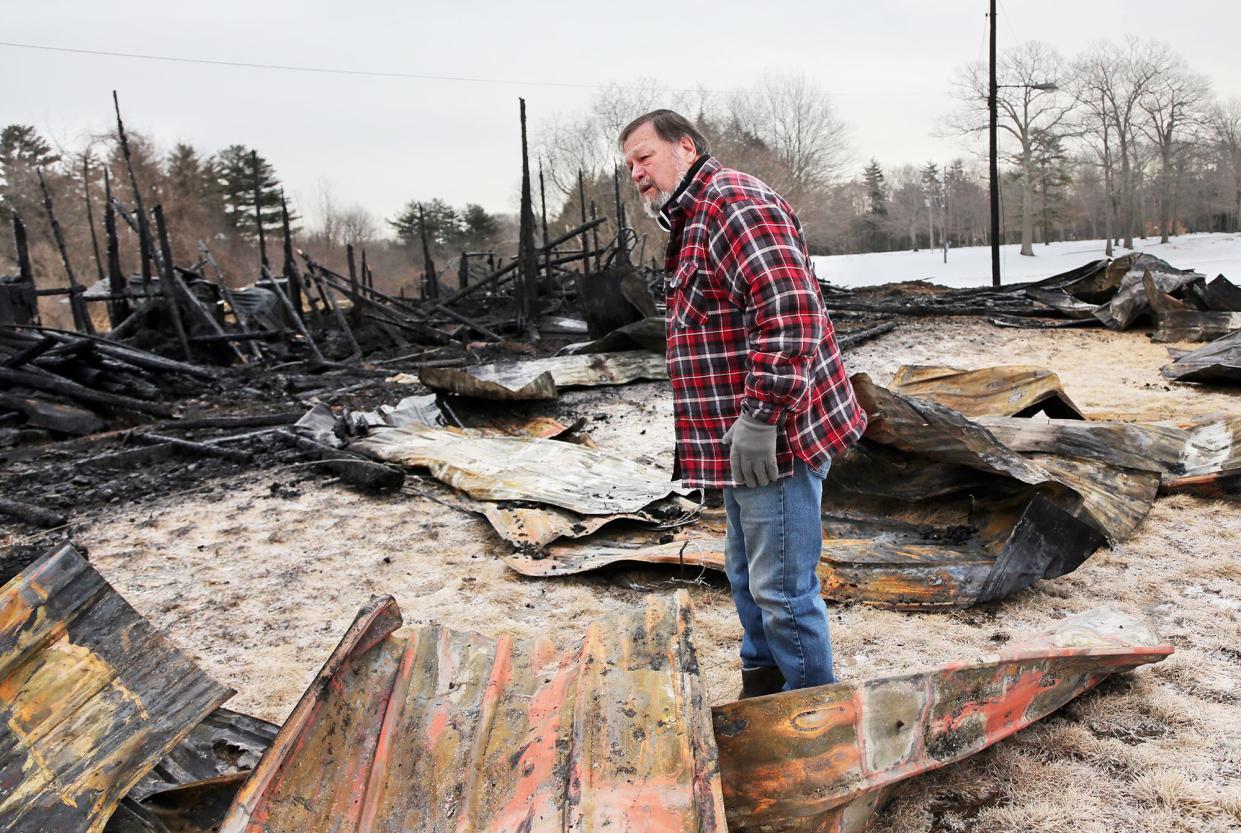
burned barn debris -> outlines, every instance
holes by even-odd
[[[420,381],[432,390],[476,398],[507,401],[556,399],[560,388],[623,384],[640,379],[653,380],[667,379],[667,365],[663,355],[639,350],[616,353],[588,353],[505,364],[479,365],[461,369],[428,367],[419,371]]]
[[[1030,366],[1006,366],[969,370],[945,367],[921,366],[905,366],[898,369],[888,386],[889,391],[903,396],[928,399],[951,408],[968,417],[992,415],[997,416],[1025,417],[1040,413],[1053,418],[1085,419],[1082,412],[1065,393],[1057,374],[1045,368]]]
[[[0,831],[101,831],[123,796],[233,692],[210,679],[123,600],[79,553],[67,545],[34,563],[0,590],[0,668],[3,672],[4,718],[0,734],[5,788],[0,793]]]
[[[944,289],[920,282],[850,290],[824,285],[825,302],[834,315],[857,313],[887,316],[984,316],[998,326],[1030,328],[1058,328],[1102,325],[1114,330],[1126,330],[1143,321],[1153,325],[1155,341],[1201,341],[1214,339],[1241,326],[1241,290],[1221,274],[1208,284],[1204,273],[1179,269],[1152,255],[1138,252],[1109,260],[1099,260],[1070,271],[1041,280],[998,287]]]
[[[714,831],[759,829],[860,831],[898,782],[963,759],[1042,719],[1109,676],[1164,659],[1173,651],[1149,625],[1113,609],[1098,609],[1064,620],[1047,632],[977,659],[912,673],[818,687],[717,706],[708,713],[693,642],[693,623],[686,593],[649,598],[643,608],[593,622],[576,648],[563,648],[546,639],[491,638],[430,625],[396,636],[402,617],[392,598],[375,598],[358,616],[235,799],[221,828],[226,833],[320,830],[456,829],[464,812],[473,829]]]
[[[967,606],[1006,598],[1038,581],[1071,573],[1104,543],[1123,541],[1137,528],[1156,497],[1164,470],[1156,460],[1134,469],[1130,460],[1083,454],[1069,442],[1040,449],[1021,443],[1022,454],[980,424],[939,402],[898,394],[856,374],[851,381],[871,421],[861,443],[836,457],[825,485],[824,544],[818,572],[824,597],[904,609],[940,609]],[[614,534],[605,529],[576,541],[550,543],[543,552],[516,552],[504,559],[513,569],[531,576],[565,576],[628,560],[723,570],[723,521],[718,511],[704,510],[699,521],[667,531],[632,530]],[[926,374],[925,396],[933,378],[943,379],[948,396],[961,396],[960,373]],[[1212,472],[1231,471],[1231,446],[1202,455],[1216,462]],[[1178,448],[1203,447],[1220,428],[1207,426],[1195,441],[1185,432]],[[976,372],[984,391],[986,380],[1004,376],[1006,368]],[[1048,381],[1048,373],[1019,367],[1021,378]],[[1009,419],[1008,423],[1043,424],[1025,419]],[[1079,420],[1057,420],[1066,424],[1093,425]],[[1014,387],[1014,403],[1025,402]]]

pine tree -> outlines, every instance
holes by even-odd
[[[862,239],[863,249],[867,251],[885,251],[889,248],[888,235],[889,196],[882,168],[876,159],[872,158],[863,172],[867,198],[867,213],[862,219]]]
[[[944,233],[942,214],[944,207],[944,184],[941,178],[939,169],[935,161],[930,161],[921,169],[921,184],[927,209],[928,233],[928,247],[936,248],[936,243],[934,231],[936,222],[939,223],[941,239]]]
[[[1065,216],[1065,190],[1072,182],[1069,159],[1063,148],[1063,137],[1046,131],[1037,131],[1033,137],[1033,194],[1036,207],[1035,219],[1040,229],[1044,244],[1050,243],[1050,228]]]
[[[209,162],[209,174],[222,205],[222,209],[228,224],[248,237],[257,237],[255,221],[255,163],[257,160],[258,176],[259,210],[265,235],[278,235],[281,227],[282,187],[272,165],[263,157],[247,147],[237,144],[228,147],[214,155]],[[290,212],[290,222],[300,219],[300,215]],[[292,230],[295,234],[299,230],[295,225]]]
[[[0,131],[0,219],[8,226],[14,214],[22,216],[28,224],[37,216],[41,216],[42,208],[36,177],[36,169],[49,167],[60,161],[62,157],[29,125],[11,124]],[[9,236],[8,231],[2,231],[5,237]]]
[[[498,217],[487,212],[482,206],[475,204],[467,204],[460,214],[463,243],[467,249],[477,251],[486,251],[491,249],[495,244],[501,229],[500,221]]]
[[[420,204],[427,226],[427,236],[430,243],[442,252],[458,248],[462,238],[463,226],[462,219],[454,208],[439,197],[422,203],[412,199],[396,217],[386,221],[396,232],[398,237],[405,245],[421,246]]]

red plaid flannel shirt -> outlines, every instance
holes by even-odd
[[[667,357],[673,391],[678,472],[686,486],[717,488],[735,486],[727,448],[720,441],[741,410],[767,423],[781,426],[777,436],[777,467],[781,478],[792,473],[794,455],[817,469],[864,433],[866,418],[847,377],[798,221],[791,207],[767,185],[747,174],[722,167],[714,158],[703,156],[661,212],[660,223],[671,235],[666,255]]]

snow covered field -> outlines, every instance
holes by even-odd
[[[952,287],[986,286],[990,283],[990,247],[971,247],[950,250],[946,265],[941,251],[869,253],[813,258],[819,278],[838,286],[853,287],[912,280],[924,280]],[[1135,241],[1135,249],[1158,256],[1177,268],[1197,270],[1212,278],[1221,273],[1236,282],[1241,282],[1241,234],[1206,233],[1173,237],[1168,244],[1160,245],[1157,237]],[[1063,272],[1104,256],[1104,241],[1094,240],[1035,245],[1035,257],[1019,256],[1019,244],[1001,247],[1001,272],[1004,283],[1031,281]],[[1122,249],[1116,249],[1116,257],[1128,252]]]

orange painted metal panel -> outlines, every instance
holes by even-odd
[[[225,833],[456,831],[723,831],[722,798],[708,712],[697,670],[687,596],[683,593],[665,599],[652,598],[643,609],[594,622],[577,648],[566,650],[545,639],[490,638],[434,626],[413,628],[406,637],[394,633],[402,622],[395,601],[384,596],[363,609],[235,800],[222,828]]]

